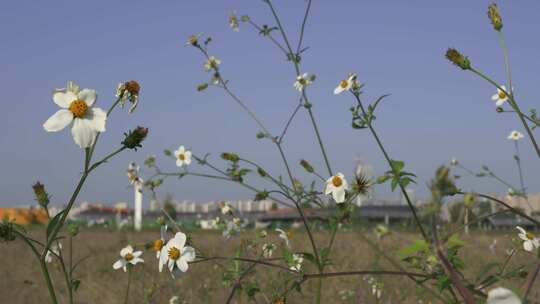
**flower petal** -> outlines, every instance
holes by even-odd
[[[516,230],[517,228],[521,233],[522,234],[526,235],[525,234],[527,233],[525,229],[519,226],[516,226]]]
[[[118,269],[122,268],[124,265],[125,264],[123,259],[116,261],[113,265],[113,269],[117,270]]]
[[[196,256],[195,250],[193,247],[187,246],[183,248],[182,257],[183,258],[188,262],[191,262],[195,260]]]
[[[94,131],[94,126],[90,120],[86,119],[75,119],[71,131],[74,141],[82,148],[86,148],[91,147],[93,143],[98,132]]]
[[[86,119],[90,119],[93,129],[97,132],[105,132],[105,128],[107,117],[107,115],[105,111],[100,108],[91,108],[89,113]]]
[[[120,256],[124,257],[128,254],[131,253],[133,253],[133,248],[129,245],[125,247],[120,251]]]
[[[82,89],[78,94],[78,99],[84,100],[88,106],[89,107],[91,107],[95,102],[97,98],[97,94],[95,90],[91,89]]]
[[[533,251],[533,242],[529,240],[523,243],[523,246],[524,250],[529,252]]]
[[[56,104],[62,108],[68,108],[72,102],[76,100],[77,96],[72,92],[68,91],[65,90],[67,89],[58,89],[53,92],[53,100]]]
[[[176,264],[179,270],[183,271],[181,272],[185,272],[187,271],[189,267],[187,261],[182,257],[177,260]]]
[[[337,189],[333,191],[332,195],[336,203],[343,203],[345,200],[345,191],[342,187],[341,189]]]
[[[63,129],[70,124],[73,120],[73,115],[69,110],[61,109],[51,116],[43,125],[44,129],[49,132],[55,132],[59,131]]]
[[[182,248],[184,247],[187,238],[185,234],[181,232],[177,232],[175,235],[174,239],[173,239],[175,247]]]

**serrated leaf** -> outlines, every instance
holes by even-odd
[[[430,248],[429,247],[428,243],[424,240],[416,240],[410,245],[406,246],[402,248],[398,251],[398,256],[402,259],[418,253],[426,251]]]

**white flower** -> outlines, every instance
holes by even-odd
[[[263,252],[263,257],[266,258],[271,258],[272,255],[274,250],[276,249],[276,246],[274,244],[270,243],[265,243],[262,248]]]
[[[488,292],[487,304],[520,304],[522,303],[518,296],[510,290],[502,287],[498,287],[493,289]]]
[[[215,70],[221,63],[221,61],[215,57],[214,56],[210,56],[206,62],[204,63],[204,67],[205,71]]]
[[[231,11],[230,15],[229,16],[229,24],[232,29],[237,32],[239,31],[239,25],[238,18],[235,11]]]
[[[132,185],[136,183],[142,183],[143,181],[138,175],[139,170],[139,166],[134,163],[135,162],[130,162],[128,166],[127,172],[127,176],[129,181]]]
[[[348,184],[344,177],[345,176],[341,173],[337,173],[337,174],[329,178],[326,182],[325,194],[328,195],[328,194],[332,194],[333,199],[338,203],[343,203],[345,200],[345,191],[348,190]]]
[[[509,137],[508,135],[507,139],[516,141],[524,137],[524,135],[518,131],[514,130],[515,131],[510,132]]]
[[[292,257],[292,264],[290,267],[290,269],[296,271],[300,271],[302,266],[303,260],[303,256],[300,254],[293,254]]]
[[[232,214],[233,212],[232,208],[228,202],[223,201],[219,203],[219,207],[221,211],[222,214],[225,215]]]
[[[186,235],[181,232],[177,232],[174,237],[168,241],[161,251],[159,262],[159,269],[160,273],[163,269],[163,266],[166,265],[174,278],[176,273],[178,275],[186,272],[189,268],[188,263],[194,261],[196,256],[195,253],[195,249],[189,246],[185,246],[186,242]]]
[[[86,89],[81,90],[73,81],[68,81],[67,88],[61,89],[56,89],[53,94],[53,100],[61,109],[51,116],[43,125],[44,129],[49,132],[56,132],[62,130],[73,122],[71,131],[74,141],[82,148],[88,148],[93,144],[98,132],[104,132],[107,116],[106,112],[99,108],[92,107],[97,98],[96,90]]]
[[[290,247],[290,240],[292,237],[292,232],[291,230],[287,231],[287,232],[279,228],[274,230],[279,233],[279,238],[283,239],[286,244],[287,247]]]
[[[170,298],[169,303],[170,304],[179,304],[179,298],[178,296],[174,296]]]
[[[53,256],[58,256],[60,255],[60,251],[62,248],[62,244],[60,243],[59,242],[57,246],[56,244],[51,245],[50,249],[47,252],[45,258],[45,262],[50,263],[52,262],[53,258]]]
[[[153,242],[153,248],[156,252],[156,258],[160,259],[161,252],[165,244],[165,241],[167,229],[167,225],[161,225],[160,230],[160,239],[158,239]]]
[[[539,248],[540,246],[540,240],[534,236],[531,232],[527,232],[526,230],[519,226],[515,227],[521,232],[519,234],[518,232],[518,237],[525,242],[523,242],[523,247],[525,251],[531,252],[535,249]]]
[[[182,145],[177,149],[179,150],[174,151],[174,155],[176,159],[176,165],[179,167],[183,166],[185,163],[185,165],[189,165],[191,162],[191,158],[192,154],[191,151],[185,149],[183,145]]]
[[[144,261],[140,256],[142,253],[142,251],[135,251],[134,253],[134,249],[129,245],[127,247],[123,248],[120,252],[121,259],[117,261],[113,264],[113,269],[117,270],[118,269],[123,268],[124,272],[128,271],[127,270],[127,266],[130,265],[128,264],[135,265],[140,262],[144,262]]]
[[[503,105],[508,99],[508,97],[505,92],[503,92],[506,91],[506,87],[504,86],[500,86],[504,91],[497,88],[497,93],[492,96],[491,99],[496,102],[496,106],[499,107]]]
[[[314,75],[308,75],[308,73],[304,73],[304,74],[297,76],[296,80],[294,83],[294,87],[299,91],[301,91],[307,86],[313,82],[315,78]]]
[[[341,80],[338,85],[334,90],[334,94],[336,95],[349,90],[352,88],[353,83],[355,83],[357,75],[353,73],[352,73],[347,77],[349,78]]]

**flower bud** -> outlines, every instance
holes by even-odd
[[[314,172],[314,170],[310,163],[307,161],[303,159],[300,162],[300,164],[307,172],[312,173]]]
[[[45,186],[38,181],[32,187],[37,201],[39,205],[45,209],[46,209],[50,201],[49,200],[49,196],[47,192],[46,191]]]
[[[79,232],[79,225],[75,223],[70,223],[67,227],[69,233],[72,237],[76,236]]]
[[[250,21],[250,17],[247,15],[242,15],[240,19],[242,22],[248,22]]]
[[[228,152],[225,152],[221,154],[221,158],[228,161],[237,162],[239,161],[239,156],[237,154]]]
[[[469,207],[471,207],[473,206],[475,202],[475,198],[474,194],[470,193],[466,193],[464,196],[463,200],[465,205]]]
[[[202,83],[198,85],[197,86],[197,91],[200,92],[208,88],[208,83]]]
[[[266,171],[263,169],[259,167],[257,169],[258,174],[262,177],[266,177],[267,175]]]
[[[142,143],[146,137],[148,133],[148,128],[144,128],[144,127],[139,126],[133,130],[128,131],[128,133],[124,133],[125,138],[124,139],[121,143],[123,146],[129,149],[134,149],[135,151],[138,147],[142,147]]]
[[[446,53],[446,58],[453,63],[461,68],[465,70],[467,70],[471,68],[471,64],[468,58],[462,55],[460,52],[453,48],[449,48]]]
[[[260,201],[266,199],[269,195],[270,194],[266,191],[260,191],[259,193],[258,191],[255,197],[255,201]]]
[[[488,16],[493,26],[493,27],[496,31],[500,31],[501,30],[503,26],[502,19],[499,12],[497,5],[493,3],[489,5],[488,10]]]

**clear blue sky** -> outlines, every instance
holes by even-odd
[[[214,37],[210,52],[221,59],[223,72],[232,87],[275,133],[279,132],[299,98],[292,86],[294,79],[292,67],[268,41],[243,24],[239,33],[231,31],[227,23],[228,12],[233,8],[240,14],[249,14],[255,22],[273,24],[267,7],[260,1],[3,1],[0,5],[0,101],[3,109],[0,121],[0,205],[28,204],[33,201],[30,185],[38,179],[45,183],[56,205],[66,201],[81,170],[82,152],[74,143],[68,131],[48,135],[42,128],[43,122],[57,110],[50,93],[72,79],[81,85],[98,91],[98,105],[105,108],[112,102],[118,81],[136,79],[142,84],[141,103],[135,115],[115,111],[110,120],[97,152],[102,155],[117,146],[126,130],[140,124],[150,127],[149,138],[139,152],[126,152],[89,178],[78,200],[112,202],[130,200],[132,192],[127,185],[125,169],[129,161],[142,162],[147,154],[161,154],[162,150],[183,144],[192,148],[195,154],[212,153],[216,159],[221,151],[236,151],[267,166],[274,173],[283,172],[276,149],[269,142],[255,140],[256,126],[224,93],[216,89],[196,93],[195,86],[209,77],[202,69],[203,58],[194,50],[183,46],[189,34],[203,32]],[[351,71],[357,72],[361,81],[367,83],[365,98],[372,99],[385,92],[393,94],[380,108],[376,126],[394,158],[406,160],[408,168],[418,175],[417,193],[425,195],[426,184],[436,167],[454,156],[472,168],[486,164],[511,181],[518,182],[512,158],[513,145],[505,138],[512,129],[522,130],[516,118],[495,113],[492,100],[493,88],[479,79],[452,66],[443,58],[447,46],[456,47],[469,56],[475,65],[503,83],[505,77],[497,38],[486,16],[487,1],[314,1],[305,37],[309,50],[303,58],[304,71],[317,74],[318,78],[310,90],[315,112],[335,170],[351,175],[356,157],[374,165],[377,174],[386,170],[383,160],[368,132],[351,130],[349,107],[354,102],[347,96],[333,96],[332,92],[338,80]],[[513,67],[516,93],[524,110],[537,105],[540,63],[538,38],[540,2],[500,3]],[[192,178],[167,182],[161,193],[170,192],[180,199],[206,200],[247,198],[252,196],[235,185]],[[297,163],[300,158],[306,158],[322,171],[324,167],[305,112],[301,112],[284,144],[295,172],[302,172]],[[275,4],[288,33],[296,40],[305,2],[301,0],[276,0]],[[531,193],[540,187],[538,164],[527,141],[521,141],[525,175]],[[507,188],[493,182],[464,179],[459,186],[485,191],[505,192]],[[175,169],[172,161],[161,157],[157,160],[167,169]],[[377,188],[378,196],[393,197],[386,186]]]

